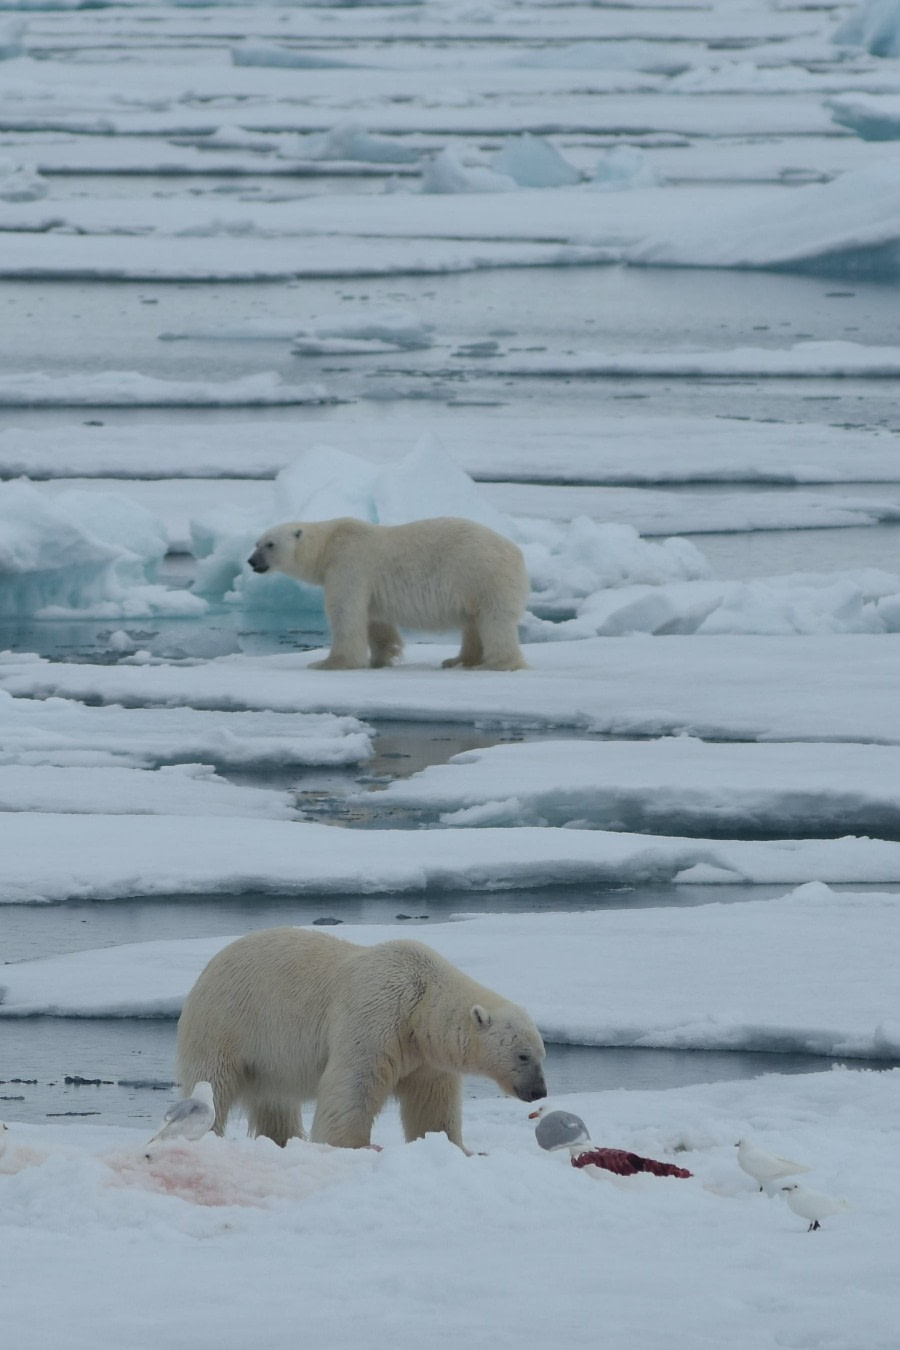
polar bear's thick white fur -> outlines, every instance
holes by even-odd
[[[178,1026],[178,1080],[186,1096],[201,1079],[212,1084],[216,1109],[215,1131],[222,1134],[231,1108],[239,1103],[247,1113],[250,1132],[284,1145],[290,1137],[303,1136],[301,1104],[316,1099],[310,1139],[338,1147],[369,1146],[373,1122],[389,1096],[397,1097],[407,1140],[440,1131],[461,1148],[462,1074],[490,1077],[507,1093],[527,1102],[546,1097],[541,1036],[527,1011],[473,980],[425,944],[402,939],[367,947],[318,932],[284,927],[254,932],[228,945],[210,961],[187,996]]]
[[[432,518],[388,527],[346,517],[318,522],[292,522],[273,527],[260,538],[248,563],[257,572],[278,570],[307,583],[323,586],[332,640],[330,655],[315,665],[328,669],[388,666],[401,655],[403,642],[396,625],[434,631],[460,627],[463,637],[459,654],[442,664],[508,671],[526,666],[516,633],[530,590],[522,553],[510,540],[480,524],[457,517]]]

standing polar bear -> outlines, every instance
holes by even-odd
[[[442,664],[505,671],[526,666],[518,641],[517,627],[531,590],[521,552],[510,540],[482,525],[457,517],[432,518],[389,527],[345,517],[325,521],[284,523],[268,531],[258,541],[248,563],[259,574],[275,569],[307,583],[323,586],[333,645],[327,658],[314,664],[323,670],[389,666],[400,655],[404,644],[396,625],[429,630],[462,628],[461,652]]]
[[[254,932],[228,945],[210,961],[187,996],[178,1026],[178,1080],[186,1096],[201,1079],[212,1084],[216,1110],[214,1129],[221,1135],[233,1104],[244,1105],[252,1134],[266,1136],[283,1146],[290,1137],[303,1136],[301,1104],[316,1099],[311,1140],[342,1147],[369,1146],[373,1122],[389,1096],[397,1097],[407,1141],[440,1131],[461,1148],[462,1074],[490,1077],[506,1092],[528,1103],[546,1096],[541,1035],[525,1010],[471,979],[423,943],[398,939],[367,947],[321,933],[286,927]]]

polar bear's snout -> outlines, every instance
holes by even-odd
[[[269,570],[270,565],[261,548],[257,547],[250,556],[247,561],[249,566],[257,573],[263,573]]]
[[[533,1102],[547,1097],[547,1088],[543,1073],[537,1072],[527,1082],[515,1082],[514,1089],[516,1097],[525,1102]]]

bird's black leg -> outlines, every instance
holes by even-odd
[[[814,1220],[816,1221],[811,1222],[809,1226],[808,1231],[814,1231],[820,1228],[821,1226],[818,1220]]]

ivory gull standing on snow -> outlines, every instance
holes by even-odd
[[[850,1206],[846,1199],[834,1197],[794,1183],[780,1188],[789,1207],[802,1218],[809,1220],[808,1232],[821,1228],[820,1219],[848,1210]]]
[[[765,1183],[774,1181],[811,1170],[806,1166],[787,1158],[764,1151],[746,1139],[740,1139],[736,1146],[738,1152],[737,1161],[742,1170],[758,1182],[760,1190],[765,1190]]]
[[[686,1169],[645,1157],[623,1149],[593,1146],[585,1121],[573,1113],[560,1110],[545,1112],[538,1110],[529,1117],[538,1120],[535,1130],[535,1137],[540,1147],[552,1151],[568,1147],[572,1165],[596,1175],[598,1169],[624,1176],[647,1172],[657,1175],[687,1178],[693,1175]]]
[[[209,1082],[201,1080],[195,1086],[191,1095],[171,1106],[165,1115],[164,1122],[148,1143],[171,1139],[197,1140],[206,1134],[212,1126],[215,1118],[215,1111],[212,1087]]]

